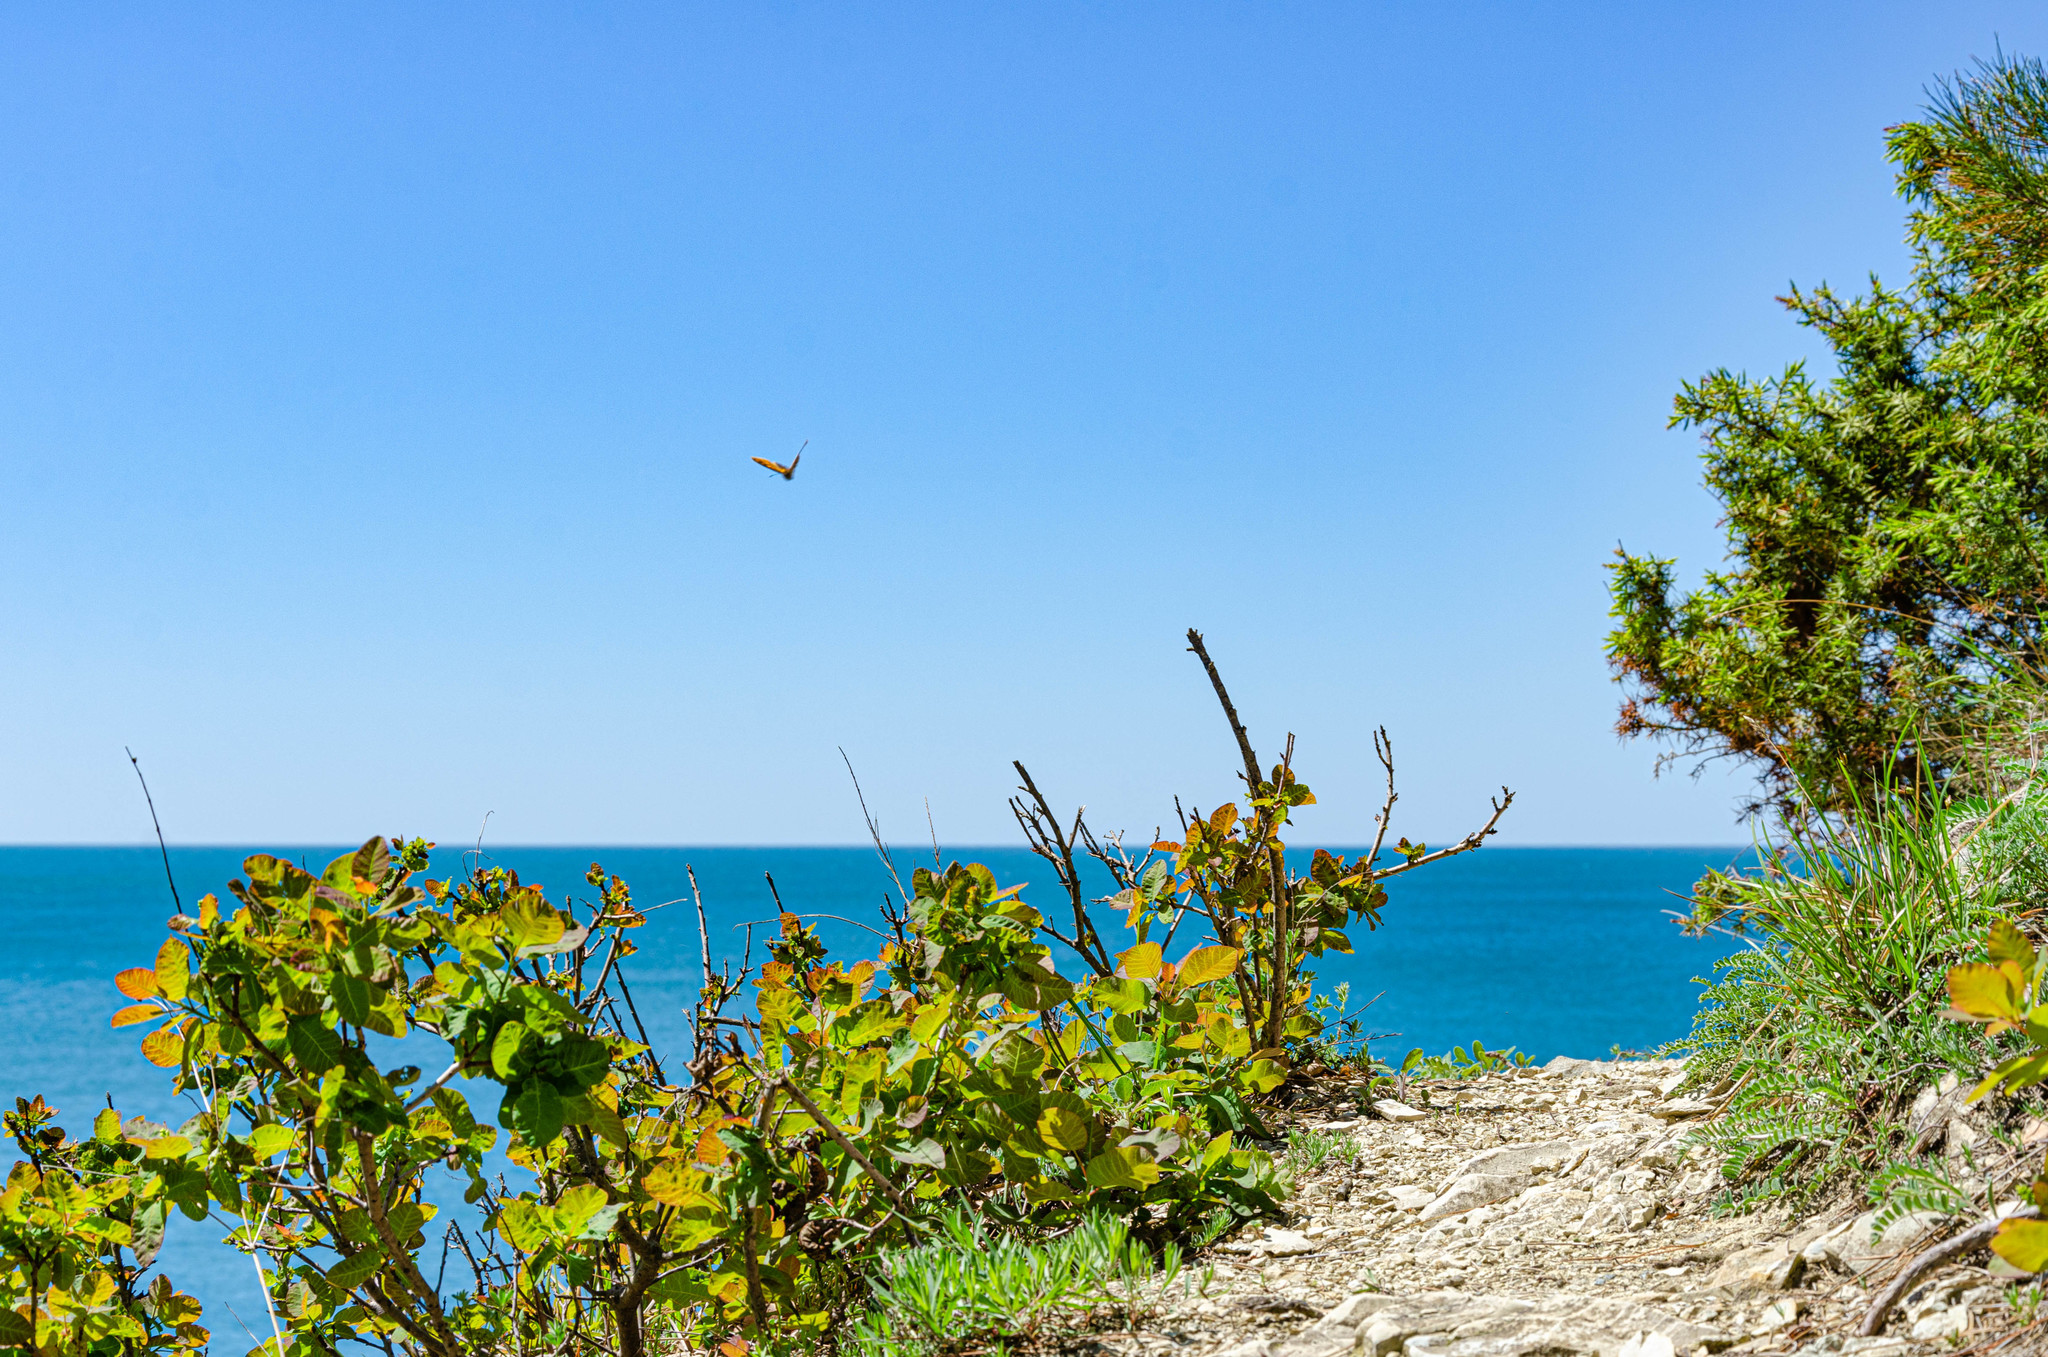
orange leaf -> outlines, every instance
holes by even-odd
[[[1182,844],[1174,842],[1161,840],[1153,843],[1150,848],[1154,851],[1176,853],[1182,852]]]
[[[154,1004],[140,1003],[124,1007],[111,1017],[110,1026],[116,1028],[124,1027],[154,1020],[162,1016],[166,1010]]]
[[[178,1024],[172,1024],[151,1033],[142,1040],[141,1053],[153,1065],[166,1068],[178,1065],[182,1060],[185,1044],[184,1038]]]
[[[123,970],[116,975],[114,982],[118,990],[128,997],[139,1000],[156,997],[158,990],[156,974],[152,969],[138,967]]]
[[[695,1158],[697,1162],[714,1166],[723,1163],[731,1151],[726,1143],[717,1136],[715,1127],[707,1126],[701,1134],[696,1147]]]

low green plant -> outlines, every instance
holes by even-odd
[[[1327,1131],[1311,1129],[1296,1129],[1289,1132],[1284,1161],[1287,1168],[1297,1176],[1320,1167],[1334,1160],[1343,1163],[1356,1163],[1362,1158],[1363,1149],[1356,1137],[1340,1131]]]
[[[1695,901],[1694,926],[1724,928],[1749,938],[1749,948],[1718,963],[1689,1035],[1663,1050],[1686,1055],[1692,1084],[1730,1089],[1723,1112],[1694,1135],[1722,1156],[1723,1209],[1744,1209],[1772,1201],[1801,1201],[1853,1172],[1881,1145],[1912,1094],[1947,1071],[1969,1071],[1981,1057],[1982,1043],[1936,1015],[1943,975],[1997,910],[1996,893],[1958,870],[1956,826],[1949,811],[1935,802],[1892,794],[1840,817],[1812,817],[1787,828],[1782,842],[1760,844],[1758,868],[1712,874]]]
[[[1469,1053],[1464,1046],[1455,1046],[1442,1056],[1427,1056],[1420,1047],[1412,1049],[1404,1059],[1400,1072],[1404,1077],[1434,1079],[1469,1079],[1495,1073],[1532,1067],[1534,1058],[1511,1047],[1490,1050],[1476,1039],[1470,1043]]]
[[[855,1351],[875,1357],[894,1357],[982,1348],[1008,1339],[1033,1337],[1054,1317],[1115,1310],[1128,1328],[1139,1319],[1147,1289],[1163,1289],[1179,1277],[1182,1262],[1178,1246],[1168,1245],[1158,1257],[1132,1237],[1124,1220],[1091,1210],[1063,1233],[1046,1239],[1025,1238],[993,1227],[988,1220],[958,1207],[942,1216],[930,1240],[883,1253],[871,1284],[873,1303],[852,1329]]]
[[[1987,1203],[1979,1201],[1981,1194],[1966,1183],[1959,1183],[1946,1161],[1935,1157],[1920,1157],[1894,1162],[1875,1176],[1869,1185],[1869,1196],[1876,1208],[1871,1234],[1878,1235],[1894,1223],[1912,1212],[1931,1211],[1947,1216],[1959,1216]]]

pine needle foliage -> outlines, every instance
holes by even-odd
[[[1833,812],[1884,783],[1940,787],[1970,756],[1967,739],[1986,692],[2018,675],[2038,673],[2048,633],[2048,209],[2048,74],[2037,60],[2001,57],[1938,87],[1923,117],[1890,130],[1888,141],[1915,259],[1908,284],[1850,296],[1824,285],[1792,291],[1779,301],[1829,347],[1834,375],[1819,378],[1799,363],[1764,379],[1720,368],[1682,387],[1671,422],[1701,431],[1706,485],[1723,506],[1727,560],[1681,591],[1674,559],[1621,551],[1612,566],[1610,661],[1628,690],[1617,729],[1662,740],[1665,761],[1733,757],[1761,776],[1755,808],[1813,804]]]

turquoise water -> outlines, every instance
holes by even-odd
[[[1685,939],[1666,913],[1703,868],[1729,863],[1739,850],[1723,848],[1583,849],[1489,848],[1391,881],[1384,927],[1352,930],[1356,955],[1323,959],[1321,984],[1350,981],[1354,1005],[1380,995],[1363,1016],[1379,1054],[1396,1056],[1416,1045],[1436,1053],[1478,1037],[1490,1047],[1512,1044],[1540,1059],[1649,1047],[1685,1032],[1699,992],[1690,979],[1707,974],[1728,943]],[[165,1077],[136,1054],[136,1031],[110,1031],[106,1019],[122,1002],[110,979],[122,967],[150,964],[173,909],[155,848],[0,848],[0,900],[8,930],[0,958],[1,1098],[43,1093],[76,1132],[110,1096],[123,1113],[143,1112],[175,1124],[191,1114],[169,1099]],[[764,872],[771,872],[788,908],[869,922],[890,883],[873,851],[847,848],[545,848],[495,849],[488,858],[560,893],[588,895],[582,875],[594,859],[632,883],[636,904],[655,908],[627,975],[657,1045],[681,1044],[684,1008],[698,980],[698,942],[684,865],[697,869],[716,947],[737,957],[747,921],[774,918]],[[176,1218],[164,1267],[208,1306],[207,1321],[225,1350],[266,1325],[252,1267],[217,1242],[220,1230]],[[1025,897],[1049,913],[1062,900],[1048,865],[1019,848],[951,849],[947,856],[987,862],[1002,882],[1030,881]],[[222,893],[248,850],[238,848],[171,849],[172,869],[188,903],[206,890]],[[851,923],[816,921],[837,955],[871,955],[878,940]],[[319,868],[342,849],[271,850]],[[460,873],[461,853],[437,852],[434,875]],[[495,1097],[476,1091],[480,1114],[495,1108]],[[424,1050],[415,1063],[433,1069],[445,1063]]]

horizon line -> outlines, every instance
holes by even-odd
[[[875,844],[864,842],[681,842],[532,840],[497,844],[500,851],[586,849],[653,851],[716,850],[845,850],[876,851]],[[1706,843],[1681,841],[1633,843],[1572,842],[1484,845],[1496,852],[1528,850],[1749,849],[1757,846],[1755,842]],[[11,849],[136,849],[158,847],[156,839],[127,841],[0,841],[0,851]],[[989,842],[964,842],[953,846],[939,845],[942,852],[980,851],[987,850],[1035,852],[1026,845]],[[244,849],[261,847],[252,841],[182,841],[172,845],[167,839],[162,846],[186,849]],[[325,848],[345,850],[355,846],[344,840],[310,840],[269,840],[280,847],[296,849]],[[1295,842],[1289,847],[1367,847],[1369,843],[1328,840]],[[911,849],[892,847],[891,852],[910,851],[922,853],[931,846],[927,844]],[[434,843],[436,850],[457,846],[451,841]],[[462,851],[477,851],[473,844]]]

